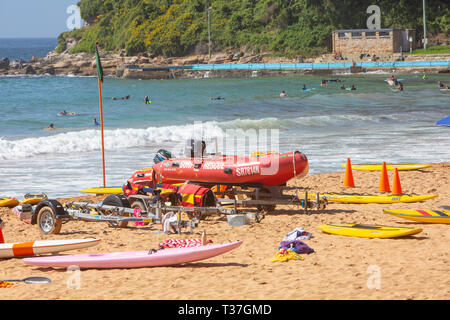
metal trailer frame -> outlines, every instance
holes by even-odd
[[[163,223],[163,213],[173,212],[177,214],[177,222],[170,222],[170,228],[180,235],[182,228],[189,228],[192,235],[193,229],[198,226],[201,215],[220,214],[235,214],[234,210],[219,206],[215,207],[198,207],[168,206],[163,202],[149,203],[155,199],[149,196],[141,195],[135,195],[128,198],[122,195],[109,195],[104,201],[108,199],[117,199],[117,205],[105,204],[97,204],[89,201],[83,202],[68,202],[64,206],[56,200],[52,199],[47,199],[40,202],[36,206],[26,205],[22,205],[22,215],[31,217],[30,224],[37,224],[43,234],[59,234],[62,224],[72,221],[81,220],[95,222],[108,222],[111,227],[126,227],[129,222],[139,222],[161,224]],[[144,203],[146,210],[142,210],[139,213],[142,217],[134,217],[135,209],[131,207],[128,199]],[[181,212],[185,212],[189,213],[190,221],[181,220]]]
[[[308,192],[306,191],[303,198],[301,199],[296,195],[283,194],[283,191],[294,190],[298,190],[298,187],[289,187],[284,185],[280,186],[275,186],[263,188],[259,187],[244,185],[229,185],[233,188],[230,190],[214,192],[216,195],[229,196],[233,196],[234,199],[230,199],[218,198],[217,200],[219,205],[232,205],[236,211],[238,205],[245,207],[255,207],[260,211],[269,213],[275,209],[276,205],[295,205],[303,208],[304,213],[309,216],[311,212],[309,209],[313,208],[317,210],[325,209],[328,203],[327,198],[321,197],[317,192],[313,201],[308,196]],[[244,195],[249,197],[252,199],[235,199],[238,197]],[[245,190],[248,188],[254,188],[254,190]],[[218,185],[216,190],[220,190]]]

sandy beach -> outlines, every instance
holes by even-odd
[[[52,280],[50,284],[32,285],[17,283],[11,288],[0,289],[2,299],[38,300],[97,299],[167,299],[171,300],[188,299],[228,300],[235,299],[301,300],[306,299],[450,299],[450,280],[445,276],[449,269],[449,226],[444,224],[423,224],[383,214],[382,209],[438,209],[442,205],[450,205],[450,163],[438,163],[427,169],[412,171],[400,171],[400,178],[404,194],[438,194],[439,197],[419,203],[377,204],[345,204],[329,203],[325,210],[315,211],[309,216],[286,206],[279,206],[275,212],[267,215],[260,223],[236,227],[229,226],[225,217],[214,216],[202,221],[193,235],[188,233],[163,235],[153,232],[161,229],[161,225],[115,229],[102,222],[72,222],[64,224],[60,234],[46,236],[41,234],[37,226],[24,223],[17,218],[9,208],[0,208],[0,214],[6,225],[3,231],[6,242],[21,242],[41,239],[102,238],[100,244],[94,247],[69,252],[69,254],[146,250],[156,247],[159,242],[171,238],[182,239],[199,238],[202,230],[206,230],[209,239],[216,243],[243,240],[243,244],[235,250],[208,260],[177,266],[133,269],[81,270],[79,288],[72,288],[70,280],[73,275],[64,269],[50,269],[28,266],[19,258],[0,260],[1,279],[17,279],[33,276],[45,276]],[[343,188],[344,170],[340,172],[310,175],[302,179],[290,181],[290,186],[297,182],[301,191],[316,192],[378,193],[380,172],[353,171],[355,188]],[[359,223],[424,228],[421,233],[404,238],[390,239],[372,239],[338,236],[324,233],[316,227],[324,223]],[[313,238],[304,241],[316,252],[304,256],[304,261],[271,262],[283,237],[298,226],[313,233]],[[68,199],[59,199],[62,203],[71,200],[103,200],[103,196],[87,196]],[[379,276],[377,286],[371,285],[374,269]],[[389,178],[392,185],[393,171],[389,171]]]

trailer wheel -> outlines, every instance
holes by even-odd
[[[146,211],[146,209],[144,203],[143,204],[140,200],[136,200],[131,203],[131,208],[134,209],[138,209],[142,211]],[[149,223],[150,222],[145,222],[144,225],[148,225]]]
[[[38,211],[37,218],[37,222],[42,234],[57,234],[60,232],[62,225],[62,220],[58,218],[57,219],[55,214],[50,206],[44,206]]]
[[[265,188],[264,189],[260,189],[259,192],[260,199],[271,199],[272,197],[272,193],[269,189]],[[276,206],[277,205],[257,205],[258,212],[259,211],[263,211],[269,213],[275,210]],[[256,199],[255,195],[250,198],[255,199]]]
[[[113,194],[108,196],[103,200],[103,205],[114,206],[130,208],[130,204],[126,196],[117,194]],[[118,222],[109,222],[109,225],[116,228],[119,227],[119,228],[123,228],[127,227],[128,223],[128,221],[122,221]],[[126,213],[125,212],[124,216],[128,217],[131,215]]]

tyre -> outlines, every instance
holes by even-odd
[[[37,222],[42,234],[57,234],[60,232],[62,225],[62,220],[58,218],[57,219],[53,210],[50,206],[45,206],[39,209],[37,216]]]
[[[113,194],[106,197],[103,201],[103,205],[122,207],[130,208],[130,204],[126,196],[117,194]],[[128,221],[122,221],[118,222],[109,222],[109,225],[116,228],[119,227],[119,228],[123,228],[127,227],[128,223]],[[123,215],[126,217],[130,217],[130,214],[126,213]]]
[[[259,198],[265,200],[270,199],[272,198],[272,194],[271,190],[264,188],[259,190]],[[276,206],[277,205],[257,205],[258,212],[259,211],[263,211],[269,213],[275,210]],[[256,200],[256,197],[252,196],[252,199]]]

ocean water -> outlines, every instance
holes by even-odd
[[[404,80],[404,91],[396,93],[384,80],[391,74],[375,73],[360,75],[339,74],[324,77],[328,79],[340,79],[342,82],[330,82],[324,87],[320,86],[321,76],[260,77],[239,79],[136,80],[106,77],[102,87],[105,148],[106,182],[108,186],[121,186],[137,169],[151,167],[156,150],[164,148],[179,156],[183,156],[184,142],[188,137],[201,138],[207,141],[207,150],[214,153],[217,141],[218,152],[243,155],[257,150],[285,152],[299,150],[308,156],[311,173],[344,171],[342,164],[350,156],[352,163],[422,163],[450,161],[450,128],[435,125],[436,121],[450,115],[450,93],[439,91],[436,82],[450,83],[450,75],[430,74],[426,81],[420,73],[401,76]],[[94,77],[43,76],[15,77],[0,77],[0,195],[21,198],[26,192],[45,192],[51,197],[81,196],[80,189],[102,185],[101,130],[92,124],[94,118],[100,121],[97,81]],[[58,116],[61,110],[76,112],[76,116]],[[349,87],[353,84],[358,88],[354,91],[340,90],[341,85]],[[42,130],[52,122],[56,129],[52,131]],[[303,84],[316,90],[303,92],[301,88]],[[130,94],[130,100],[111,100]],[[149,96],[152,104],[143,104],[144,96]],[[281,99],[279,95],[283,89],[288,95]],[[210,100],[220,95],[225,100]]]
[[[0,38],[0,59],[7,57],[10,61],[17,60],[21,59],[25,61],[29,61],[34,55],[37,58],[46,56],[48,52],[52,51],[56,48],[57,44],[57,39],[53,38]]]

